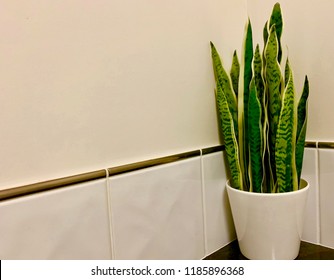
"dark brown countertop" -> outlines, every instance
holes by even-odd
[[[300,251],[296,260],[334,260],[334,249],[329,248],[301,241]],[[206,257],[204,260],[248,260],[241,253],[239,249],[238,243],[236,240],[231,243],[217,251]]]

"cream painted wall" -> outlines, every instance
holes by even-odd
[[[101,0],[95,1],[71,0],[46,1],[36,0],[1,0],[0,8],[0,189],[42,181],[189,150],[220,144],[213,91],[214,85],[210,56],[209,41],[214,41],[229,66],[232,50],[240,47],[246,14],[246,0],[171,0],[167,1],[145,0]]]
[[[334,141],[334,131],[333,127],[334,119],[333,107],[334,101],[333,93],[334,83],[333,75],[334,69],[334,43],[333,34],[334,18],[332,12],[334,8],[334,2],[330,0],[309,0],[297,1],[281,0],[280,2],[285,22],[285,26],[283,34],[283,40],[288,47],[289,59],[293,67],[296,87],[299,92],[302,90],[302,86],[305,74],[309,76],[310,86],[309,109],[309,121],[308,126],[307,139],[311,140],[328,141]],[[270,15],[272,7],[278,0],[248,0],[248,12],[253,25],[256,41],[262,43],[262,29],[265,22]]]

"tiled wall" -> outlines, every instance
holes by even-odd
[[[334,184],[333,186],[334,176],[333,168],[334,166],[334,150],[319,149],[319,184],[320,188],[319,193],[320,217],[320,241],[323,245],[334,248]]]
[[[108,206],[106,192],[106,180],[98,180],[92,182],[84,183],[78,185],[1,202],[0,207],[0,259],[109,259],[111,256],[111,247],[109,229]]]
[[[0,259],[200,259],[229,243],[236,238],[225,187],[226,178],[222,151],[209,154],[132,172],[54,190],[7,200],[0,203]],[[334,248],[334,189],[331,184],[331,178],[334,178],[334,150],[326,149],[306,148],[305,153],[303,176],[310,183],[311,189],[307,205],[303,240]]]

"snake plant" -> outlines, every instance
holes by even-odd
[[[231,176],[231,183],[234,188],[246,191],[271,193],[295,191],[299,189],[305,142],[307,119],[307,103],[309,92],[309,83],[306,75],[303,89],[298,101],[294,85],[293,72],[288,58],[282,63],[283,53],[281,39],[283,28],[283,22],[280,4],[276,3],[273,8],[270,18],[265,24],[263,31],[264,45],[262,53],[259,44],[253,49],[252,27],[249,18],[246,25],[240,63],[236,51],[234,52],[230,72],[226,71],[219,55],[213,43],[211,42],[211,51],[216,83],[216,89],[215,94],[220,122],[220,127],[224,141],[228,165]]]

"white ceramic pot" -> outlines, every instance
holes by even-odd
[[[309,187],[308,183],[304,180],[301,180],[301,186],[300,190],[286,193],[276,193],[272,194],[262,193],[255,193],[237,190],[231,187],[228,180],[226,185],[239,245],[242,254],[249,259],[258,259],[262,260],[271,259],[279,259],[284,260],[295,259],[299,253],[301,237],[304,223],[304,213]]]

